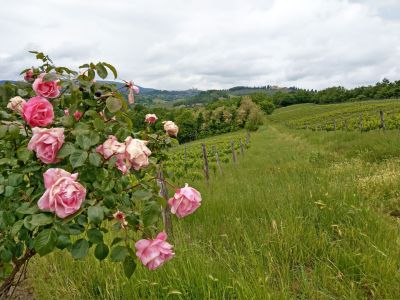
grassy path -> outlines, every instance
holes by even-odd
[[[39,299],[374,299],[400,299],[399,272],[399,221],[385,213],[393,198],[391,185],[398,186],[400,176],[372,190],[367,179],[374,175],[375,165],[354,154],[350,150],[344,153],[334,145],[351,138],[351,134],[331,135],[327,133],[314,133],[310,135],[288,131],[278,126],[266,126],[253,135],[251,147],[236,166],[227,166],[224,177],[213,178],[208,186],[201,181],[194,184],[203,194],[204,204],[196,214],[182,221],[175,220],[175,236],[176,258],[157,271],[150,272],[139,266],[132,280],[125,280],[121,267],[105,262],[100,264],[92,258],[75,262],[66,255],[54,254],[46,258],[36,259],[31,266],[31,274],[35,274],[34,288]],[[386,194],[388,204],[380,208],[381,192]],[[378,166],[390,169],[390,161],[380,161]]]

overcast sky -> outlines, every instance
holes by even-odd
[[[39,50],[49,54],[57,64],[75,68],[87,61],[106,61],[117,67],[121,79],[132,80],[141,86],[166,89],[196,89],[227,88],[238,85],[264,85],[268,84],[319,89],[334,85],[349,87],[374,83],[386,77],[392,80],[400,80],[400,0],[189,0],[144,0],[140,1],[104,0],[20,0],[8,1],[2,0],[0,11],[0,79],[17,79],[21,70],[36,63],[27,50]]]

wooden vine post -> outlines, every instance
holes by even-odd
[[[206,180],[208,183],[209,177],[209,167],[207,153],[206,149],[206,145],[204,143],[200,144],[202,145],[202,149],[204,161],[204,171]]]
[[[384,113],[381,109],[380,112],[380,128],[385,131],[386,127],[385,126]]]
[[[231,149],[232,153],[233,163],[236,164],[237,159],[235,150],[234,146],[234,142],[232,140],[231,142]]]
[[[362,132],[363,124],[362,114],[360,112],[359,121],[359,126],[360,132]]]
[[[245,140],[247,146],[250,142],[250,132],[248,131],[246,135],[246,142]]]
[[[166,205],[164,209],[163,207],[162,213],[163,221],[165,230],[168,235],[172,237],[173,232],[172,228],[171,209],[168,203],[169,198],[168,194],[168,190],[166,186],[161,166],[159,166],[158,171],[158,184],[160,187],[160,195],[165,199],[166,203]]]
[[[239,143],[240,147],[241,155],[244,156],[244,149],[243,144],[241,139],[240,138]]]
[[[215,154],[216,159],[216,163],[218,167],[219,171],[222,176],[223,172],[220,160],[219,155],[216,149],[215,144],[213,147],[213,151]]]
[[[334,130],[335,132],[336,130],[336,120],[335,118],[333,122]]]

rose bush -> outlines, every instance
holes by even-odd
[[[117,71],[112,65],[102,62],[81,65],[80,72],[55,66],[49,57],[40,52],[33,52],[43,64],[22,71],[26,82],[22,88],[15,88],[17,94],[0,104],[0,278],[2,282],[0,297],[6,293],[13,284],[17,273],[25,268],[30,258],[37,254],[43,256],[58,249],[69,252],[76,259],[81,259],[91,253],[99,260],[109,259],[122,265],[127,278],[133,274],[138,258],[148,269],[155,269],[174,256],[171,244],[167,242],[167,236],[171,231],[169,220],[170,210],[181,218],[189,214],[199,207],[201,199],[200,193],[191,187],[175,188],[175,196],[169,200],[166,185],[174,186],[163,178],[162,163],[167,157],[166,151],[175,141],[169,136],[176,136],[179,129],[175,123],[167,120],[164,124],[165,132],[156,130],[152,124],[158,120],[155,115],[147,119],[149,128],[138,133],[131,121],[135,115],[134,94],[139,92],[139,88],[128,81],[118,87],[105,81],[95,80],[96,76],[104,80],[110,73],[117,79]],[[114,235],[109,244],[104,238],[105,234]]]

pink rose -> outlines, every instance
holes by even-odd
[[[96,149],[97,152],[103,155],[104,158],[107,159],[114,155],[123,154],[125,153],[125,148],[126,150],[125,144],[123,143],[118,142],[116,137],[112,135],[110,135],[106,141],[101,145],[99,145]]]
[[[113,214],[114,219],[115,219],[120,223],[122,228],[124,229],[125,228],[128,226],[128,222],[125,219],[126,215],[122,212],[118,210],[117,212]]]
[[[172,250],[173,246],[167,242],[166,243],[167,235],[165,232],[162,232],[157,235],[156,239],[142,239],[136,242],[135,246],[137,251],[136,252],[137,256],[141,261],[148,269],[153,270],[163,265],[165,261],[172,259],[175,254]]]
[[[28,82],[32,80],[33,78],[33,76],[34,74],[32,69],[30,69],[26,71],[24,75],[24,80]]]
[[[59,161],[56,157],[58,152],[61,148],[64,143],[64,128],[56,128],[46,129],[37,127],[33,127],[32,130],[33,135],[28,145],[28,149],[36,152],[36,155],[43,163],[48,164],[55,163]]]
[[[126,149],[125,156],[126,159],[129,163],[135,170],[139,170],[144,167],[148,166],[149,164],[148,156],[152,155],[151,154],[151,151],[146,147],[147,141],[143,141],[138,139],[134,139],[131,137],[127,137],[125,140]]]
[[[157,116],[154,114],[146,114],[145,118],[145,122],[150,123],[148,124],[154,123],[158,120]]]
[[[193,188],[188,186],[188,184],[185,184],[185,187],[177,190],[173,198],[169,199],[168,203],[171,207],[171,213],[176,215],[181,218],[193,213],[201,204],[202,198],[201,200],[201,195],[197,190]]]
[[[24,119],[32,128],[37,126],[41,127],[46,126],[52,123],[54,116],[53,107],[51,103],[46,99],[40,96],[37,96],[32,98],[27,102],[23,104],[22,109],[22,115]]]
[[[80,119],[83,115],[83,113],[77,110],[78,111],[75,111],[73,115],[75,120],[77,121],[81,120]]]
[[[78,173],[72,174],[62,169],[54,168],[50,168],[43,174],[46,191],[38,201],[38,206],[41,210],[55,212],[58,217],[64,218],[77,212],[81,207],[86,195],[86,189],[79,183],[77,181]]]
[[[47,74],[43,73],[39,75],[39,76],[34,82],[32,86],[33,89],[38,96],[40,96],[48,98],[55,98],[59,96],[61,87],[58,84],[58,80],[54,81],[49,81],[47,82],[43,81],[43,77]]]
[[[70,116],[70,113],[68,109],[64,109],[64,115],[68,117]]]
[[[8,105],[7,103],[7,108],[13,111],[19,112],[23,111],[22,110],[23,105],[27,102],[24,99],[19,96],[17,96],[10,99]]]
[[[173,136],[176,137],[178,133],[179,129],[179,128],[174,122],[170,121],[165,121],[163,122],[164,126],[164,129],[169,136]]]

